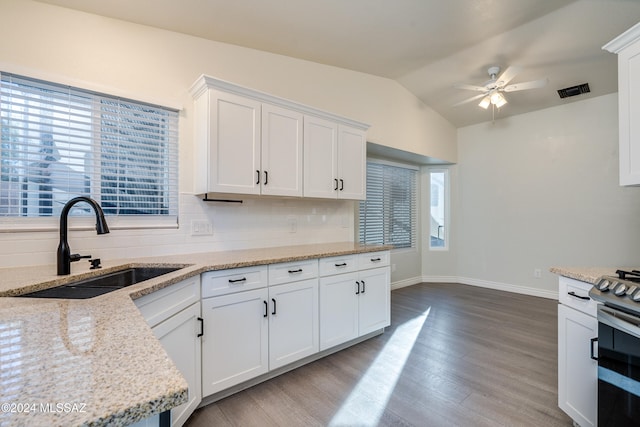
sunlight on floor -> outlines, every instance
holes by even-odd
[[[373,426],[378,425],[387,404],[420,332],[430,312],[430,307],[421,315],[397,327],[390,339],[329,424],[331,426]]]

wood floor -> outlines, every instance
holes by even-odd
[[[392,323],[384,334],[280,376],[196,411],[186,423],[188,427],[221,426],[375,426],[571,426],[572,422],[557,406],[557,301],[463,285],[425,283],[392,291]]]

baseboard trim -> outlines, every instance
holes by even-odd
[[[412,277],[414,278],[405,279],[391,283],[391,290],[393,290],[413,285],[420,283],[423,281],[423,277]]]
[[[459,283],[474,286],[516,293],[550,299],[558,300],[558,292],[529,287],[510,284],[490,281],[465,277],[449,276],[426,276],[422,277],[422,282],[435,283]]]

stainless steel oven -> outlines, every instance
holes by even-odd
[[[612,426],[640,426],[640,317],[606,306],[601,306],[598,310],[598,421],[599,427]]]
[[[590,292],[591,298],[604,304],[599,306],[597,311],[598,327],[597,349],[598,371],[598,427],[640,426],[640,283],[631,280],[623,274],[622,277],[602,277]]]

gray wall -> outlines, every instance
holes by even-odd
[[[505,119],[458,129],[457,195],[453,209],[455,216],[455,250],[449,254],[448,265],[455,259],[456,269],[450,273],[465,280],[551,291],[557,290],[557,277],[547,271],[552,266],[640,266],[640,188],[619,187],[618,182],[618,130],[617,93]],[[428,253],[424,258],[423,275],[442,274],[430,261],[436,257]],[[542,278],[534,278],[533,271],[541,268]]]

